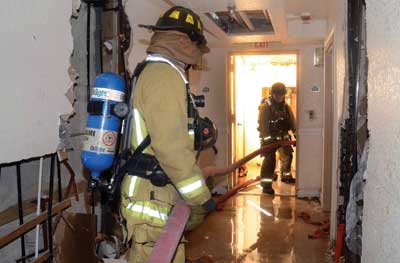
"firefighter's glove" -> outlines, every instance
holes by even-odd
[[[200,225],[204,220],[207,214],[215,210],[216,204],[215,200],[211,198],[206,202],[203,204],[199,206],[192,206],[191,209],[191,215],[190,215],[188,223],[185,230],[190,231],[194,229]]]
[[[208,213],[209,213],[215,210],[216,206],[216,201],[212,198],[211,198],[200,206],[207,212]]]

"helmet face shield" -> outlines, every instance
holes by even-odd
[[[274,94],[278,96],[282,96],[286,94],[286,90],[285,90],[279,89],[281,90],[276,90],[271,93]]]

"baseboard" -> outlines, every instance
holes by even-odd
[[[316,197],[320,197],[320,194],[321,190],[317,188],[304,188],[302,189],[298,189],[297,193],[297,197],[299,198]]]

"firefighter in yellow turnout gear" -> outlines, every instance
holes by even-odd
[[[215,204],[206,185],[201,169],[196,164],[196,153],[194,149],[193,130],[188,128],[193,121],[188,115],[188,85],[185,72],[188,66],[196,64],[202,55],[208,51],[202,31],[202,25],[198,16],[190,10],[182,7],[173,7],[162,16],[155,26],[146,26],[154,31],[150,45],[147,50],[148,54],[145,65],[139,76],[134,90],[132,127],[131,132],[131,143],[132,151],[136,149],[149,134],[152,143],[144,149],[143,153],[155,157],[171,182],[163,186],[155,186],[149,180],[131,173],[123,179],[121,190],[121,213],[126,222],[126,227],[128,238],[132,238],[132,245],[129,262],[146,262],[158,237],[167,221],[169,215],[178,198],[183,198],[192,209],[187,229],[193,228],[200,224],[208,212],[214,209]],[[185,262],[184,241],[182,240],[175,255],[173,262]]]
[[[265,100],[259,107],[259,128],[261,142],[261,146],[276,142],[291,140],[289,133],[289,131],[296,132],[296,124],[294,115],[291,108],[285,101],[286,87],[283,83],[277,82],[271,86],[271,97]],[[278,147],[270,150],[264,154],[265,157],[263,161],[260,173],[261,180],[261,184],[264,193],[273,195],[275,192],[272,186],[275,168],[276,157],[275,155],[277,150],[280,154],[281,166],[281,181],[287,183],[295,183],[295,178],[292,177],[291,172],[291,165],[293,157],[293,148],[289,145]]]

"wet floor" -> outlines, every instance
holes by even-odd
[[[214,262],[238,262],[287,263],[296,262],[303,263],[321,263],[330,262],[327,253],[329,245],[329,238],[317,239],[309,239],[308,235],[313,233],[319,228],[304,222],[297,214],[304,212],[310,214],[313,221],[322,221],[329,216],[323,213],[318,202],[305,200],[299,200],[295,198],[295,187],[278,181],[273,183],[277,194],[275,197],[263,194],[258,184],[252,185],[227,201],[223,211],[211,213],[201,226],[187,235],[189,242],[186,248],[188,258],[197,258],[203,256],[210,256]],[[254,173],[248,175],[249,178],[254,177]]]

